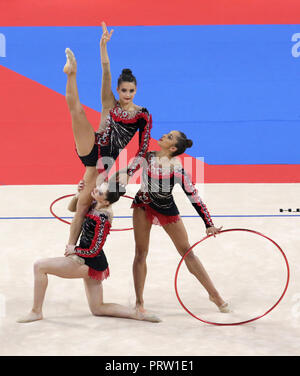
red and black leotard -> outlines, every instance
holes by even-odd
[[[213,222],[205,205],[201,199],[195,186],[192,182],[189,176],[185,171],[180,164],[167,168],[159,166],[156,160],[155,152],[148,152],[146,155],[146,163],[143,168],[141,189],[137,193],[133,202],[132,207],[143,207],[146,211],[147,217],[152,223],[162,225],[178,221],[179,219],[179,212],[174,200],[172,193],[175,184],[180,184],[182,188],[199,215],[203,220],[207,228],[213,226]]]
[[[104,165],[107,171],[111,168],[114,162],[117,158],[119,154],[128,144],[138,130],[139,130],[139,148],[132,163],[127,170],[129,176],[133,175],[138,168],[148,149],[151,136],[152,118],[147,109],[146,108],[142,108],[137,111],[129,112],[122,109],[118,101],[115,106],[110,112],[106,119],[106,128],[102,133],[95,132],[95,144],[89,155],[79,157],[85,166],[96,166],[99,159],[104,158],[104,163],[102,164],[98,162],[101,166],[97,170],[102,170]],[[112,158],[111,159],[109,164],[105,158],[106,157]]]
[[[95,209],[90,209],[90,211],[86,214],[82,229],[79,245],[75,247],[75,254],[85,260],[85,264],[89,266],[89,276],[94,279],[101,280],[101,281],[109,276],[109,269],[106,257],[103,250],[103,246],[110,231],[111,223],[107,214],[103,211],[99,211]]]

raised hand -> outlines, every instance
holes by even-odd
[[[66,50],[65,51],[67,60],[63,70],[66,74],[76,73],[77,71],[77,64],[76,59],[74,53],[69,49],[71,48],[66,48]]]
[[[113,28],[110,32],[108,32],[105,22],[102,22],[102,29],[103,31],[102,36],[100,42],[100,47],[102,47],[106,46],[107,43],[110,39],[112,35],[113,32]]]

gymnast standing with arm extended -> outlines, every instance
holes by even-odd
[[[150,139],[150,134],[152,122],[151,116],[146,108],[135,105],[133,101],[137,88],[136,79],[128,68],[123,70],[118,80],[117,92],[120,100],[115,99],[111,86],[110,64],[107,49],[107,44],[111,37],[113,29],[109,33],[103,21],[102,26],[103,32],[100,43],[100,47],[102,71],[102,83],[101,96],[102,108],[100,125],[96,133],[88,120],[79,99],[76,77],[77,69],[77,63],[73,52],[67,47],[66,52],[67,61],[64,67],[64,71],[67,75],[66,99],[71,116],[73,132],[77,153],[85,167],[84,179],[85,185],[78,198],[76,210],[70,229],[68,245],[73,245],[77,242],[85,215],[91,204],[91,193],[95,186],[101,184],[103,178],[97,175],[105,169],[107,174],[122,149],[126,147],[129,142],[138,130],[140,134],[139,141],[139,148],[132,163],[129,167],[126,174],[125,183],[138,167],[141,159],[147,151]]]
[[[186,148],[192,147],[192,140],[187,139],[184,133],[177,131],[172,131],[162,137],[158,142],[160,150],[156,152],[148,152],[143,168],[141,188],[136,195],[132,205],[133,211],[133,220],[135,243],[135,256],[133,266],[133,273],[137,308],[144,312],[144,303],[143,294],[147,271],[146,258],[148,253],[150,234],[152,224],[161,225],[169,236],[181,257],[191,248],[185,227],[180,217],[179,212],[173,198],[172,191],[175,184],[179,183],[195,209],[204,222],[207,235],[217,235],[222,229],[214,226],[208,210],[199,196],[196,188],[183,168],[178,158],[173,158],[185,152]],[[185,259],[188,270],[196,277],[206,290],[211,301],[216,304],[221,312],[229,312],[229,306],[222,298],[214,286],[208,274],[197,256],[191,251]]]

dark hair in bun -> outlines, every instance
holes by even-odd
[[[135,84],[136,87],[137,85],[137,81],[131,70],[127,68],[123,69],[121,74],[118,79],[118,87],[120,86],[122,82],[131,82]]]
[[[192,147],[193,143],[194,142],[190,139],[187,139],[186,135],[182,132],[179,131],[179,135],[177,138],[177,142],[174,146],[178,149],[172,154],[173,157],[184,153],[186,149]]]
[[[106,195],[106,200],[110,202],[110,204],[112,204],[118,201],[120,197],[124,195],[126,193],[126,189],[124,185],[120,184],[115,180],[111,180],[108,184],[108,189]]]

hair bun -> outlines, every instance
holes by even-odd
[[[121,73],[118,79],[118,87],[120,87],[121,83],[124,82],[130,82],[135,84],[135,86],[137,85],[137,81],[131,70],[132,69],[124,68]]]
[[[188,148],[192,147],[193,143],[194,142],[190,139],[187,139],[186,142],[186,147]]]
[[[133,75],[131,70],[127,68],[126,68],[122,70],[122,75],[124,75],[129,76],[127,75],[132,76]]]

